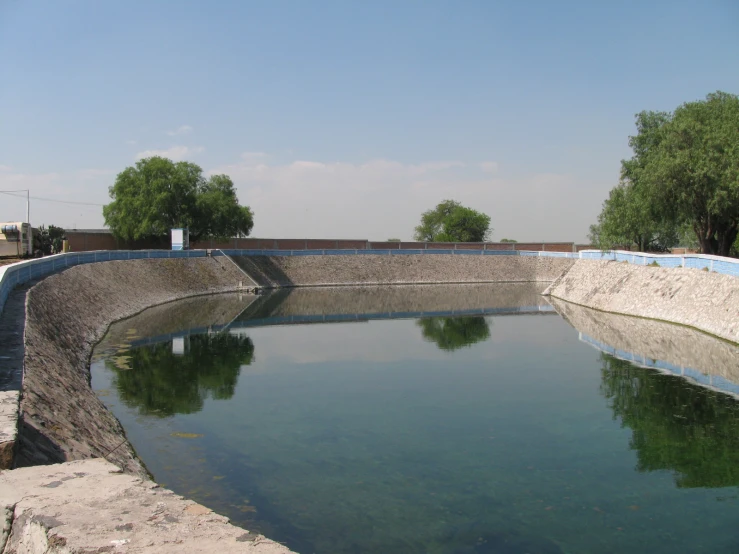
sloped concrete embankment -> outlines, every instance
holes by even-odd
[[[739,279],[730,276],[693,269],[640,266],[612,261],[577,260],[571,269],[554,282],[544,293],[559,299],[602,311],[660,320],[689,326],[739,344]]]
[[[92,349],[113,321],[130,316],[150,306],[193,295],[235,290],[243,276],[228,260],[214,258],[115,261],[78,266],[44,279],[28,292],[26,311],[24,373],[16,466],[47,464],[103,456],[129,473],[142,476],[146,473],[127,441],[119,423],[91,390],[88,363]]]
[[[575,263],[574,259],[530,256],[419,254],[387,255],[363,254],[351,255],[261,256],[232,256],[233,260],[262,287],[392,284],[518,282],[552,282]]]

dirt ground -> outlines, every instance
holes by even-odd
[[[2,266],[18,262],[23,260],[20,258],[8,258],[2,257],[4,258],[0,258],[0,266]]]

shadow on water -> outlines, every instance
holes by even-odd
[[[140,414],[167,417],[176,414],[191,414],[201,410],[207,398],[222,400],[231,398],[235,391],[241,367],[251,363],[254,353],[254,345],[249,337],[221,333],[214,335],[191,335],[183,338],[184,352],[176,352],[173,343],[159,343],[134,348],[125,355],[105,360],[106,367],[114,372],[114,384],[122,401],[129,407],[138,409]]]
[[[622,425],[633,430],[629,447],[637,453],[637,470],[641,472],[668,470],[675,473],[675,485],[680,488],[704,487],[709,488],[739,486],[739,403],[732,397],[713,391],[679,378],[636,366],[603,353],[600,357],[602,364],[602,377],[601,392],[608,401],[614,418],[620,420]]]
[[[435,317],[420,319],[417,322],[426,341],[435,343],[440,350],[453,351],[487,340],[490,336],[489,324],[485,317],[479,316],[469,317]]]

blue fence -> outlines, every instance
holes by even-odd
[[[206,257],[206,251],[202,250],[182,251],[150,250],[124,251],[101,251],[59,254],[0,267],[0,314],[11,291],[18,285],[32,280],[41,278],[76,265],[106,261],[135,259],[158,258],[185,258]]]
[[[583,259],[606,260],[614,260],[620,262],[626,262],[638,265],[651,265],[656,264],[662,267],[680,267],[697,269],[720,273],[739,277],[739,259],[727,258],[717,256],[696,254],[677,255],[669,254],[648,254],[623,251],[608,251],[587,250],[579,252],[579,257]]]
[[[682,267],[706,270],[739,277],[739,260],[705,255],[665,255],[634,253],[623,251],[605,251],[588,250],[577,253],[537,251],[473,250],[450,249],[384,250],[359,249],[355,250],[239,250],[212,250],[212,256],[299,256],[322,255],[380,255],[403,256],[407,255],[504,256],[526,256],[579,259],[590,259],[623,261],[639,265],[649,265],[655,262],[662,267]],[[206,250],[173,251],[169,250],[121,250],[117,251],[101,251],[60,254],[0,267],[0,314],[8,296],[15,286],[37,279],[76,265],[82,264],[116,260],[159,258],[194,258],[207,256]]]

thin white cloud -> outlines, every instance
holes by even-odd
[[[248,161],[261,160],[266,158],[267,154],[263,152],[245,152],[240,155],[241,159]]]
[[[12,167],[8,165],[4,165],[0,164],[0,171],[11,171],[12,169]]]
[[[431,161],[418,164],[409,164],[383,159],[358,164],[302,160],[280,165],[267,164],[262,157],[244,156],[237,163],[214,168],[208,174],[229,174],[238,188],[240,202],[252,207],[255,213],[254,236],[275,237],[355,238],[377,240],[393,237],[410,240],[422,213],[445,199],[454,199],[465,205],[490,215],[494,239],[505,236],[519,240],[582,241],[602,201],[603,187],[586,188],[572,176],[552,173],[505,177],[489,171],[470,173],[466,164],[456,161]],[[578,197],[578,203],[562,206],[561,197]],[[557,212],[551,206],[560,206]]]
[[[81,179],[94,179],[100,177],[106,177],[111,176],[116,174],[116,171],[111,169],[80,169],[74,173]]]
[[[182,146],[174,146],[167,149],[158,149],[148,150],[137,153],[136,158],[138,160],[154,156],[158,156],[170,159],[174,161],[180,161],[185,159],[185,158],[202,152],[205,148],[198,146],[194,147]]]
[[[174,136],[183,135],[191,133],[194,129],[190,126],[188,125],[183,125],[177,128],[178,129],[166,131],[166,134],[170,136]]]
[[[487,161],[479,163],[479,166],[482,171],[489,173],[497,173],[498,169],[498,163],[494,161]]]

